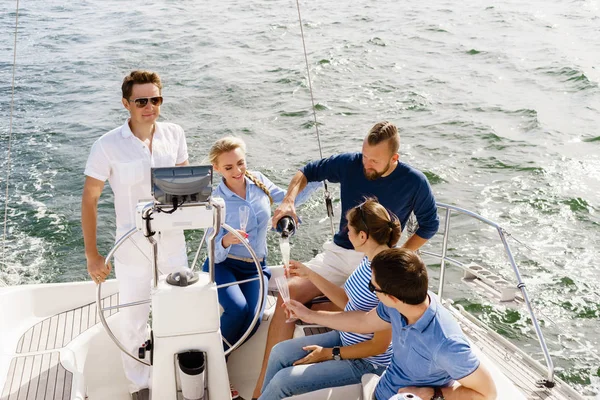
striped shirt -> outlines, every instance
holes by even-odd
[[[344,285],[344,289],[348,296],[349,300],[344,311],[363,311],[367,312],[378,306],[379,301],[376,295],[368,290],[368,285],[372,274],[370,266],[370,261],[365,256],[358,267],[350,276]],[[349,346],[373,339],[374,333],[363,334],[340,331],[340,335],[343,346]],[[384,353],[364,359],[375,365],[388,366],[392,358],[392,346],[391,342],[388,348]]]

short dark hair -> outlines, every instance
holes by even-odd
[[[403,248],[392,248],[379,253],[372,259],[371,266],[375,276],[375,281],[380,287],[382,291],[395,297],[402,302],[413,305],[417,305],[422,303],[427,299],[428,283],[428,275],[426,266],[418,254],[410,250]]]
[[[160,78],[158,74],[154,72],[143,70],[134,70],[128,75],[124,78],[122,85],[122,97],[128,100],[132,94],[133,84],[142,84],[151,83],[157,86],[160,92],[162,89],[162,84]]]
[[[400,143],[400,139],[397,127],[392,123],[387,121],[383,121],[375,124],[371,129],[368,134],[366,138],[368,145],[374,146],[382,142],[387,141],[392,154],[395,154],[399,152]]]

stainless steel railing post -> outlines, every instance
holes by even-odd
[[[442,248],[442,255],[440,272],[438,293],[438,297],[442,300],[445,278],[447,249],[450,226],[451,209],[447,208],[446,211],[445,224]]]
[[[504,246],[504,249],[517,280],[517,287],[521,292],[527,309],[531,319],[548,368],[546,381],[541,383],[547,387],[554,387],[554,365],[549,353],[546,341],[530,301],[526,288],[526,286],[521,277],[520,270],[515,261],[512,252],[504,234],[504,230],[495,222],[468,210],[458,207],[442,203],[437,203],[438,208],[446,209],[446,218],[442,254],[439,256],[441,260],[440,285],[438,289],[438,294],[441,300],[443,289],[445,274],[445,264],[447,260],[451,260],[447,256],[447,244],[449,233],[449,219],[451,211],[466,215],[472,218],[480,221],[496,229]],[[424,254],[433,255],[429,251]]]
[[[543,352],[548,369],[547,380],[544,385],[548,387],[554,387],[554,365],[549,353],[548,347],[535,314],[529,298],[525,283],[523,281],[518,267],[515,261],[509,245],[503,232],[502,228],[498,226],[497,230],[504,247],[510,263],[515,274],[518,283],[516,287],[520,290],[529,313],[539,342]]]

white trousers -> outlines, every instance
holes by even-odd
[[[151,262],[151,250],[149,242],[140,234],[136,234],[120,248],[115,256],[115,272],[119,287],[119,304],[125,304],[150,299],[151,288],[153,273]],[[139,348],[149,337],[147,326],[150,308],[150,304],[120,308],[120,325],[117,333],[117,337],[129,352],[137,357]],[[156,235],[159,242],[158,259],[158,265],[161,273],[166,274],[182,270],[183,267],[187,267],[187,258],[183,234],[179,235],[172,235],[162,239]],[[150,386],[150,368],[138,362],[123,353],[122,358],[125,375],[129,382],[129,392],[133,393]],[[151,356],[147,352],[145,361],[149,362]]]
[[[331,242],[326,242],[323,246],[323,252],[319,253],[312,259],[304,264],[305,265],[331,282],[339,286],[343,285],[351,274],[358,266],[364,257],[364,253],[358,252],[352,249],[346,249]]]

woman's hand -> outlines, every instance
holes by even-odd
[[[298,261],[294,260],[290,260],[289,265],[287,269],[287,276],[290,277],[296,276],[309,279],[309,276],[312,271],[307,267],[303,264]]]
[[[294,362],[293,366],[299,365],[316,363],[329,360],[332,360],[332,348],[324,348],[320,346],[316,345],[304,346],[303,350],[311,352],[308,355],[301,359]]]
[[[287,302],[283,303],[283,307],[287,309],[292,317],[296,317],[306,322],[310,323],[315,322],[310,318],[314,312],[306,307],[301,303],[295,300],[291,299]]]
[[[241,243],[241,241],[235,236],[230,232],[227,233],[227,234],[223,236],[222,240],[222,244],[224,248],[227,248],[232,245]],[[237,232],[243,237],[247,239],[248,235],[245,231],[241,230],[237,230]]]

